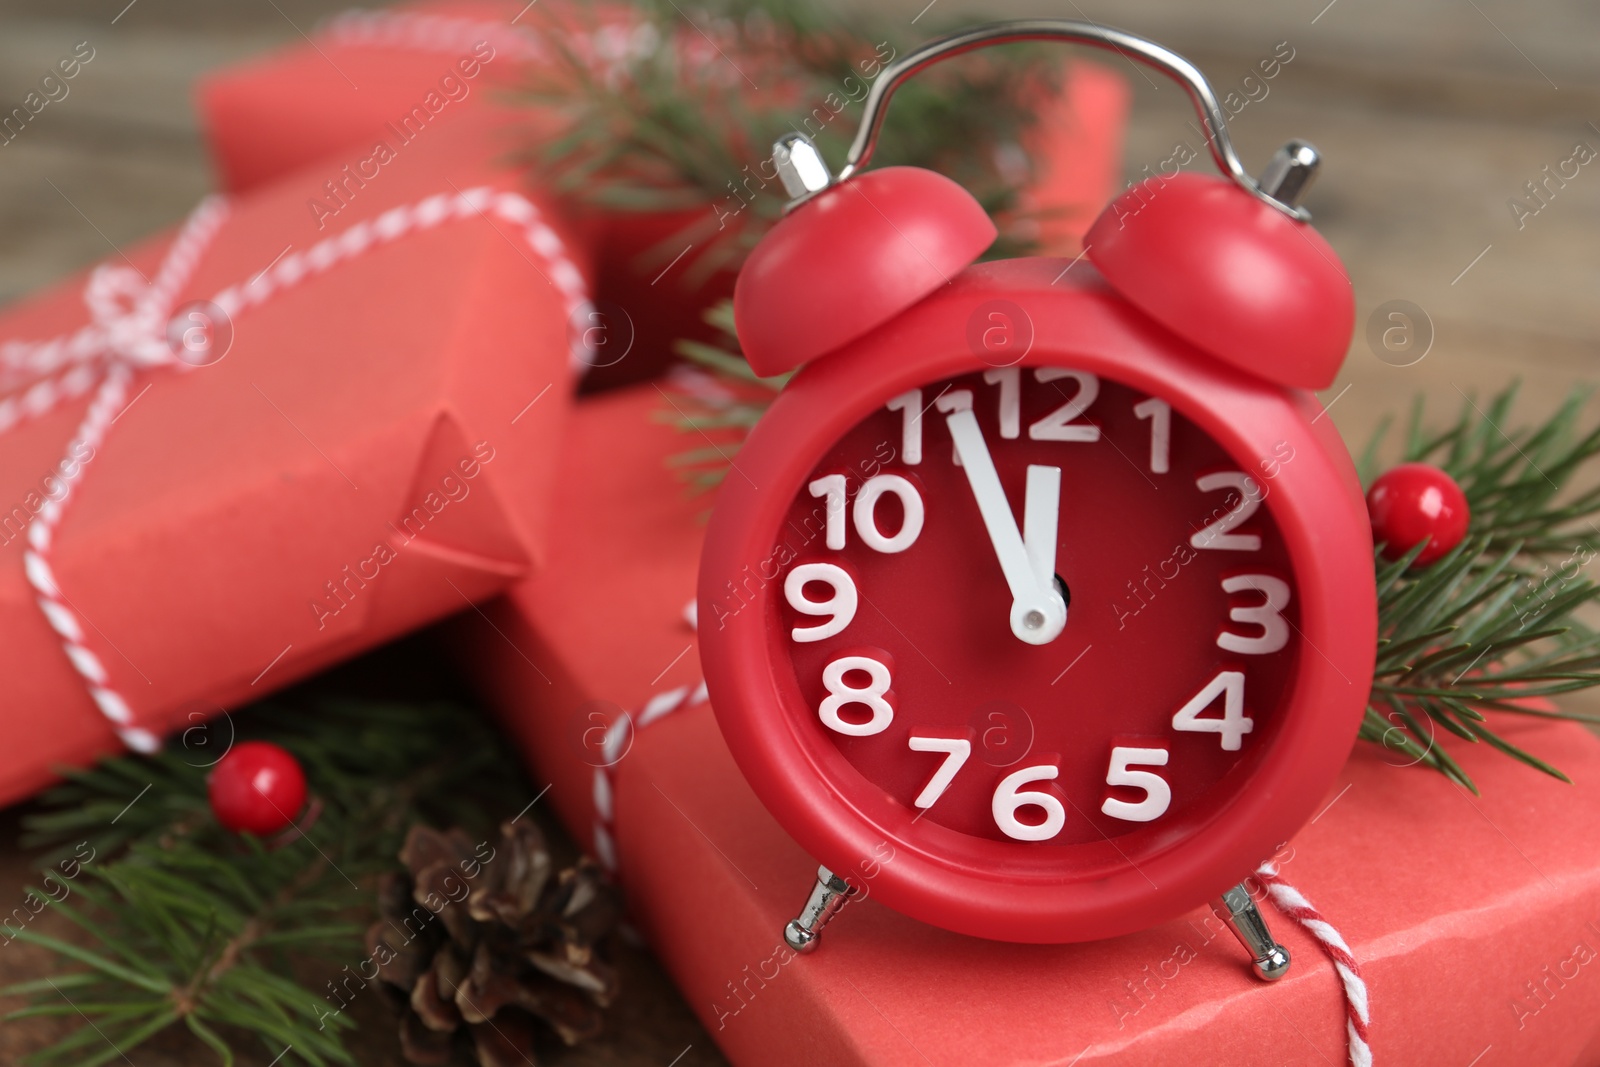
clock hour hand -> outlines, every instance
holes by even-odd
[[[1010,621],[1013,634],[1029,644],[1047,644],[1061,634],[1067,618],[1066,604],[1053,583],[1060,482],[1060,468],[1037,466],[1029,467],[1024,518],[1026,541],[1018,527],[983,436],[971,408],[971,393],[962,389],[941,396],[936,405],[946,413],[946,421],[1013,600]]]
[[[1059,596],[1055,581],[1056,556],[1060,502],[1061,468],[1052,466],[1030,465],[1027,470],[1024,506],[1022,539],[1038,588]]]

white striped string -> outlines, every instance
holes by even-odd
[[[707,700],[706,683],[702,680],[696,684],[679,686],[656,694],[636,712],[626,713],[610,724],[602,743],[601,764],[595,767],[593,783],[593,799],[596,815],[593,830],[595,854],[608,871],[615,875],[619,867],[619,857],[615,846],[614,829],[615,822],[614,793],[615,766],[629,749],[631,740],[636,732],[673,713],[704,704]]]
[[[1255,872],[1276,907],[1303,927],[1330,958],[1341,981],[1346,1009],[1348,1059],[1352,1067],[1372,1067],[1373,1057],[1370,1047],[1368,1030],[1370,1019],[1368,988],[1352,951],[1339,932],[1311,904],[1303,894],[1285,881],[1275,864],[1268,862],[1262,864]]]
[[[384,48],[457,54],[470,51],[475,45],[486,42],[513,59],[527,61],[547,58],[547,51],[536,31],[499,22],[405,11],[350,9],[327,18],[319,27],[319,35],[339,46]]]
[[[537,30],[491,21],[419,12],[351,9],[324,20],[318,34],[336,46],[402,50],[462,56],[484,42],[495,48],[496,59],[502,54],[517,62],[549,61],[552,53]],[[564,45],[609,80],[619,78],[631,65],[656,53],[660,43],[659,34],[651,24],[619,15],[586,31],[565,34]]]

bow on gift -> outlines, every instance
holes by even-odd
[[[131,267],[100,265],[92,271],[83,295],[91,321],[75,333],[40,342],[9,341],[0,346],[0,432],[4,432],[23,419],[44,414],[64,400],[81,396],[117,364],[137,369],[170,364],[177,358],[165,335],[175,295],[191,277],[196,262],[230,212],[225,199],[210,196],[195,209],[175,239],[153,281]]]
[[[63,649],[99,709],[128,748],[151,753],[161,745],[158,735],[136,724],[129,704],[113,686],[103,661],[86,643],[85,621],[59,585],[51,559],[57,528],[84,475],[83,459],[94,454],[129,403],[129,387],[138,373],[158,368],[191,369],[216,362],[226,353],[234,316],[284,290],[371,250],[449,221],[476,219],[505,222],[544,266],[538,270],[560,295],[570,323],[590,320],[585,283],[561,240],[529,199],[515,193],[482,187],[440,194],[363,221],[300,252],[287,253],[255,278],[219,292],[212,300],[183,305],[187,313],[174,318],[179,295],[192,279],[197,265],[231,211],[222,197],[208,197],[189,215],[151,280],[130,267],[103,265],[92,271],[84,293],[91,320],[76,332],[40,342],[11,341],[0,344],[0,433],[93,390],[87,409],[59,464],[59,488],[41,503],[28,525],[24,567],[42,613],[63,642]],[[591,362],[585,333],[572,343],[572,365],[581,370]]]

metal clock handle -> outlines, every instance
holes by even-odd
[[[989,24],[962,31],[932,42],[900,58],[880,73],[864,102],[862,121],[838,177],[830,175],[819,154],[804,133],[786,134],[776,142],[774,158],[793,206],[837,182],[845,181],[869,163],[891,97],[902,81],[931,64],[980,48],[1021,41],[1046,40],[1077,43],[1110,50],[1142,62],[1176,80],[1188,93],[1204,126],[1210,152],[1220,171],[1253,196],[1303,222],[1310,215],[1296,203],[1310,186],[1321,158],[1315,148],[1306,142],[1292,140],[1279,149],[1258,180],[1249,176],[1232,144],[1223,109],[1204,75],[1186,58],[1154,42],[1125,31],[1093,23],[1061,19],[1028,19]]]

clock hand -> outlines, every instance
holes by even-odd
[[[1055,591],[1055,575],[1060,499],[1061,469],[1053,466],[1031,465],[1028,467],[1024,505],[1022,538],[1039,590]]]
[[[1064,627],[1067,615],[1066,604],[1055,587],[1053,577],[1060,479],[1059,468],[1030,466],[1024,521],[1030,535],[1026,542],[1019,530],[981,431],[970,408],[970,391],[953,391],[937,400],[938,407],[947,412],[946,420],[1013,600],[1010,622],[1014,635],[1029,644],[1046,644],[1058,637]]]

